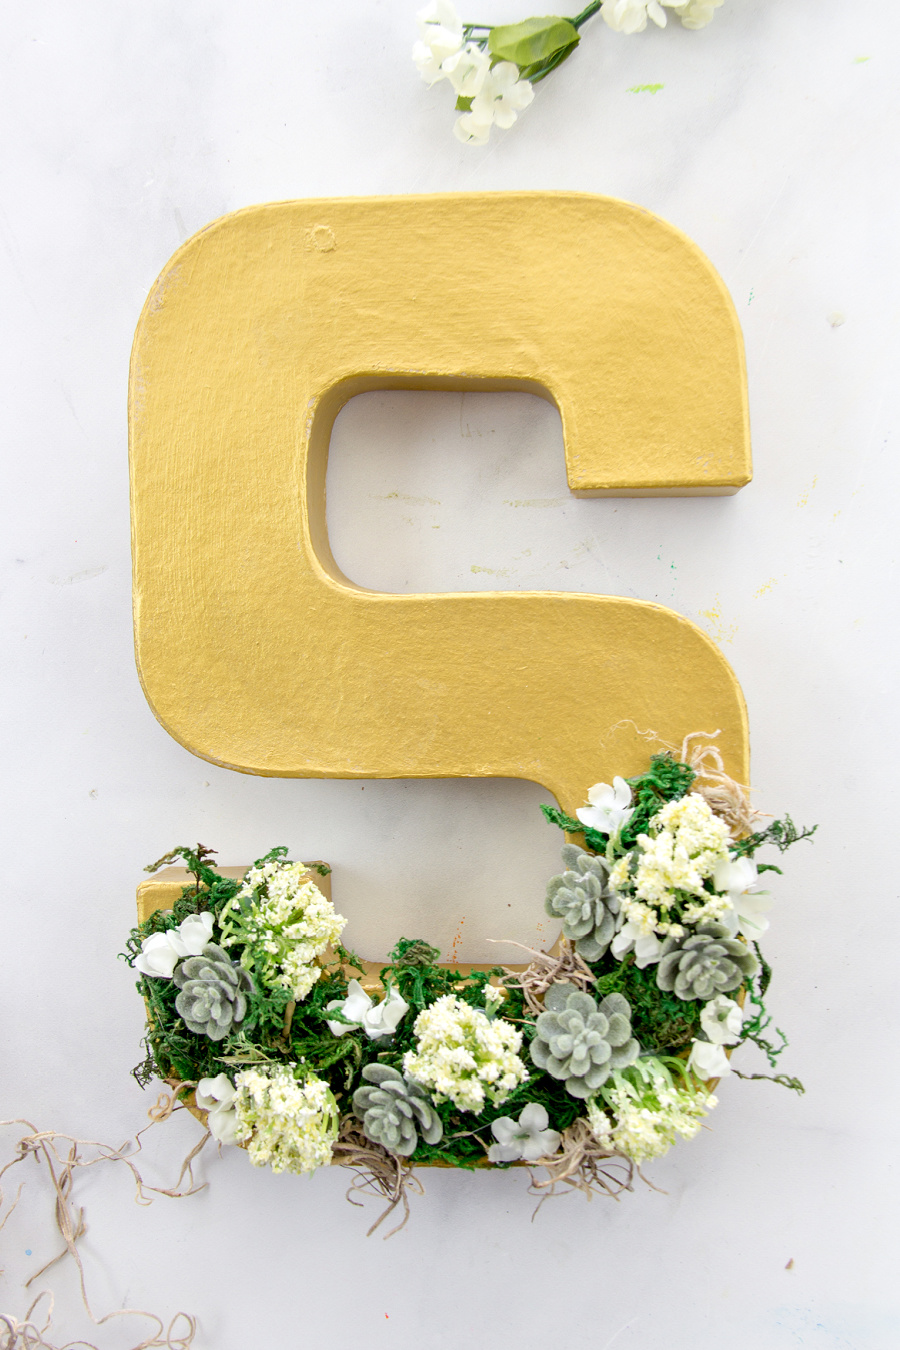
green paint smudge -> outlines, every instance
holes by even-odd
[[[644,84],[631,87],[626,91],[633,93],[648,92],[654,95],[665,87],[661,82],[656,84]]]

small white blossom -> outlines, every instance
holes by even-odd
[[[536,1103],[528,1103],[520,1114],[518,1122],[509,1117],[502,1117],[492,1122],[491,1129],[497,1142],[489,1147],[488,1158],[493,1163],[521,1161],[534,1162],[555,1152],[559,1146],[561,1136],[559,1132],[548,1128],[549,1118],[546,1108]]]
[[[458,97],[473,98],[480,93],[491,70],[491,59],[488,53],[476,43],[469,42],[460,50],[445,60],[441,67],[442,74],[448,78]]]
[[[609,27],[618,33],[631,34],[643,31],[647,25],[648,16],[659,27],[665,27],[667,21],[664,6],[674,7],[678,0],[603,0],[600,11],[602,17]]]
[[[471,109],[459,117],[454,127],[454,134],[466,144],[486,144],[491,127],[495,124],[503,129],[511,127],[517,119],[518,113],[532,102],[535,93],[530,81],[519,79],[519,68],[512,62],[501,62],[489,68],[472,100]],[[472,79],[480,78],[477,74]]]
[[[253,1166],[270,1166],[273,1172],[308,1173],[331,1162],[333,1143],[337,1135],[339,1119],[337,1104],[327,1083],[312,1074],[302,1083],[296,1080],[290,1067],[283,1065],[271,1065],[261,1069],[245,1069],[236,1076],[235,1106],[237,1122],[237,1141],[248,1142],[248,1153]]]
[[[729,856],[718,862],[713,874],[713,883],[717,892],[725,893],[729,903],[722,915],[722,921],[733,935],[739,932],[750,941],[757,941],[769,927],[769,920],[763,916],[771,907],[773,903],[767,892],[757,890],[758,871],[755,863],[750,858]]]
[[[634,813],[632,792],[627,782],[621,776],[615,776],[612,787],[605,783],[599,783],[590,788],[588,792],[589,807],[581,808],[576,811],[577,818],[584,825],[611,836],[618,834]]]
[[[208,912],[191,915],[184,919],[177,929],[156,933],[143,940],[141,952],[133,963],[136,969],[146,976],[170,979],[179,960],[189,956],[199,955],[212,939],[213,916]]]
[[[713,19],[715,10],[723,4],[724,0],[688,0],[688,3],[676,4],[674,8],[683,26],[689,29],[699,29],[706,26]],[[664,0],[665,3],[671,3],[671,0]]]
[[[417,1047],[404,1055],[403,1070],[407,1077],[429,1089],[437,1101],[451,1100],[459,1110],[481,1112],[487,1100],[499,1105],[515,1087],[528,1078],[528,1071],[517,1053],[522,1044],[522,1033],[502,1018],[489,1019],[486,1013],[449,994],[443,996],[419,1014],[414,1025]]]
[[[722,1078],[731,1072],[730,1062],[723,1045],[700,1040],[695,1038],[692,1042],[692,1048],[687,1064],[688,1069],[694,1073],[697,1078],[705,1081],[712,1078]]]
[[[236,1089],[226,1074],[222,1073],[215,1078],[204,1078],[200,1080],[195,1091],[196,1105],[207,1112],[207,1124],[214,1138],[222,1144],[236,1144],[238,1136],[238,1123],[235,1105]]]
[[[701,1028],[710,1042],[716,1045],[726,1045],[735,1044],[739,1041],[744,1019],[743,1011],[737,1002],[723,994],[718,994],[704,1005],[700,1017]]]
[[[355,978],[348,982],[348,996],[343,1000],[332,1000],[326,1006],[326,1011],[340,1010],[349,1021],[363,1028],[368,1038],[374,1040],[393,1036],[400,1022],[408,1009],[408,1005],[396,989],[390,986],[385,998],[376,1004]],[[327,1025],[334,1035],[341,1036],[354,1030],[354,1026],[341,1022],[328,1020]]]
[[[634,951],[636,968],[643,969],[660,961],[662,943],[655,932],[645,933],[639,922],[630,918],[613,938],[611,945],[611,954],[618,960],[622,960],[629,952]]]
[[[506,997],[505,990],[489,983],[484,986],[485,1010],[489,1018],[495,1016]]]
[[[433,0],[416,14],[420,38],[413,48],[413,59],[423,78],[430,84],[447,76],[441,68],[443,61],[458,51],[463,46],[463,33],[462,22],[453,5],[447,0]]]

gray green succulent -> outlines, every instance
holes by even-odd
[[[631,1008],[626,998],[617,992],[609,995],[598,1004],[592,996],[560,981],[550,986],[544,998],[545,1011],[536,1018],[536,1035],[530,1046],[531,1057],[536,1066],[565,1083],[566,1091],[578,1098],[588,1098],[604,1083],[614,1069],[621,1069],[634,1062],[640,1051],[639,1043],[631,1034]]]
[[[172,976],[179,992],[175,1000],[176,1010],[193,1033],[207,1035],[212,1041],[220,1041],[245,1018],[247,1007],[245,991],[253,986],[249,976],[218,944],[208,943],[199,955],[189,956],[178,964]]]
[[[395,1154],[406,1157],[410,1156],[416,1148],[419,1132],[428,1144],[436,1144],[443,1135],[443,1123],[420,1085],[405,1079],[399,1071],[384,1064],[367,1064],[361,1074],[372,1086],[361,1086],[353,1093],[353,1111],[360,1118],[365,1136]]]
[[[666,938],[662,946],[656,979],[659,988],[684,1000],[708,1000],[719,994],[731,992],[756,973],[759,967],[757,959],[744,942],[730,936],[723,924],[709,923],[684,936]]]
[[[549,881],[545,905],[546,913],[563,920],[562,930],[565,937],[574,942],[576,950],[586,961],[597,961],[604,955],[617,929],[621,905],[619,897],[607,887],[608,867],[603,858],[588,853],[574,845],[566,844],[561,851],[567,870]]]

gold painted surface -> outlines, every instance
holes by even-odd
[[[747,719],[739,685],[717,647],[693,624],[661,606],[626,599],[545,592],[393,595],[364,591],[341,574],[328,548],[324,478],[331,427],[341,406],[356,393],[379,388],[527,390],[555,402],[562,417],[569,485],[577,494],[650,495],[733,493],[751,476],[741,333],[728,294],[708,261],[683,234],[643,210],[611,199],[571,193],[513,193],[288,202],[246,209],[216,222],[182,247],[161,275],[140,319],[133,355],[130,406],[136,653],[144,690],[159,721],[189,750],[214,763],[261,775],[340,778],[508,776],[538,781],[571,812],[594,781],[643,769],[649,750],[633,724],[676,744],[690,731],[724,729],[720,743],[729,773],[747,781]]]

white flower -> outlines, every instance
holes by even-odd
[[[519,68],[512,62],[501,62],[488,70],[478,91],[473,98],[470,111],[460,116],[454,127],[454,134],[466,144],[483,144],[487,142],[491,126],[495,124],[504,129],[511,127],[516,120],[518,113],[532,102],[534,95],[533,87],[529,81],[519,79]]]
[[[200,1080],[195,1091],[196,1105],[207,1112],[207,1124],[214,1138],[224,1144],[236,1144],[238,1137],[238,1124],[235,1106],[236,1089],[224,1072],[213,1078],[204,1078]]]
[[[237,1141],[242,1142],[249,1140],[248,1153],[253,1166],[270,1166],[273,1172],[308,1173],[331,1162],[332,1146],[338,1132],[339,1114],[336,1101],[326,1082],[311,1074],[302,1083],[296,1080],[289,1065],[268,1065],[263,1068],[242,1070],[236,1077],[235,1107],[237,1120]]]
[[[454,135],[465,144],[482,145],[488,142],[490,130],[493,123],[492,115],[486,120],[481,119],[471,111],[461,115],[454,124]]]
[[[638,922],[630,918],[614,937],[611,944],[611,954],[618,960],[622,960],[629,952],[634,951],[636,968],[643,969],[660,961],[662,943],[654,932],[646,933]]]
[[[731,1072],[730,1062],[723,1045],[700,1040],[695,1038],[692,1042],[692,1049],[686,1066],[697,1078],[705,1081],[711,1078],[722,1078]]]
[[[599,783],[590,788],[588,792],[589,807],[577,809],[576,814],[580,822],[588,827],[612,836],[618,834],[634,813],[631,788],[622,777],[616,776],[612,786],[605,783]]]
[[[663,6],[674,7],[678,0],[603,0],[600,12],[607,25],[615,31],[627,34],[632,34],[643,31],[646,27],[648,17],[659,27],[666,27],[666,15]],[[691,7],[685,4],[684,8]]]
[[[528,1071],[517,1053],[522,1044],[522,1033],[502,1017],[491,1018],[449,993],[419,1013],[414,1026],[418,1046],[404,1055],[403,1070],[406,1076],[430,1090],[437,1101],[451,1100],[459,1110],[478,1112],[483,1111],[486,1100],[499,1105],[515,1087],[528,1078]]]
[[[441,69],[442,62],[463,46],[463,32],[461,19],[449,0],[433,0],[416,14],[420,38],[413,48],[413,59],[423,78],[430,84],[447,76]]]
[[[517,1122],[509,1117],[502,1117],[492,1122],[491,1129],[497,1142],[488,1149],[488,1159],[494,1163],[519,1161],[534,1162],[555,1152],[559,1146],[561,1136],[559,1132],[548,1128],[549,1118],[546,1109],[537,1103],[529,1103],[524,1108]]]
[[[725,995],[719,994],[705,1004],[701,1012],[700,1019],[701,1027],[710,1042],[715,1045],[729,1045],[738,1043],[743,1023],[743,1012],[739,1004]]]
[[[520,79],[518,66],[508,61],[498,63],[490,69],[488,76],[473,101],[472,112],[478,117],[486,116],[489,108],[495,124],[503,129],[509,129],[517,119],[518,112],[530,105],[534,97],[533,85],[528,81]]]
[[[189,956],[199,955],[212,938],[213,918],[209,912],[187,916],[177,929],[156,933],[143,940],[141,952],[134,962],[135,968],[146,976],[170,979],[179,960]]]
[[[469,42],[460,50],[443,61],[441,68],[442,74],[448,78],[454,90],[459,97],[472,98],[480,93],[490,72],[491,60],[489,54],[476,43]]]
[[[688,0],[688,3],[676,4],[674,8],[680,19],[683,26],[689,29],[699,29],[707,25],[714,16],[714,12],[725,0]],[[664,3],[671,3],[671,0],[663,0]]]
[[[362,1027],[370,1040],[393,1036],[400,1021],[408,1010],[408,1004],[393,987],[389,988],[386,997],[376,1004],[355,978],[348,982],[348,997],[343,1000],[332,1000],[326,1006],[326,1011],[340,1010],[350,1022]],[[354,1026],[335,1021],[328,1021],[327,1025],[334,1035],[340,1036],[354,1030]]]
[[[767,893],[755,889],[758,878],[757,866],[750,858],[729,856],[718,861],[713,874],[713,883],[717,892],[727,893],[731,907],[722,913],[721,920],[728,928],[732,936],[739,932],[750,941],[757,941],[770,926],[763,913],[771,908],[773,902]]]

